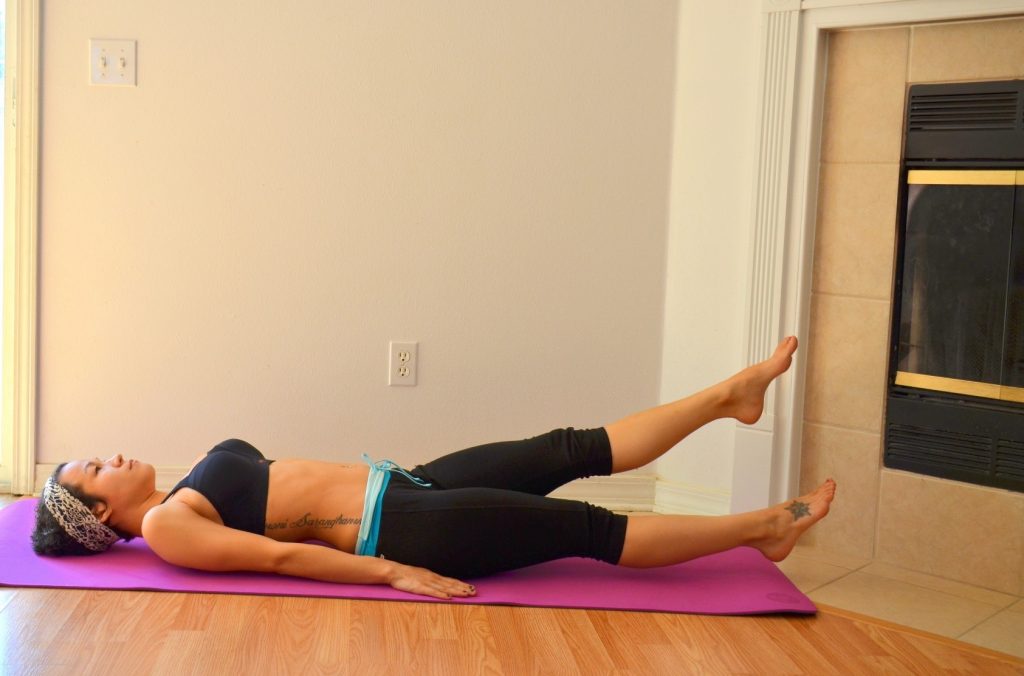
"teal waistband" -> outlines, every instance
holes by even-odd
[[[362,519],[358,533],[355,551],[355,555],[376,556],[379,534],[381,506],[386,488],[389,482],[391,473],[398,472],[409,479],[418,486],[429,488],[432,484],[414,476],[390,460],[383,460],[375,463],[365,452],[361,458],[371,467],[367,483]]]

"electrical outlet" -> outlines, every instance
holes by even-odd
[[[389,386],[415,386],[417,382],[417,360],[418,342],[406,342],[390,341],[389,346],[389,371],[388,382]]]

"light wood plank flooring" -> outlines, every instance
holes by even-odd
[[[669,614],[303,598],[77,590],[18,589],[0,591],[0,671],[6,674],[447,674],[613,673],[628,674],[744,673],[829,674],[1024,674],[1024,662],[948,639],[827,608],[814,617],[722,617]]]

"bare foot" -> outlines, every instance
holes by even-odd
[[[746,424],[753,424],[760,418],[763,412],[765,392],[770,383],[789,368],[792,362],[792,356],[797,348],[797,339],[793,335],[780,342],[773,355],[768,359],[744,369],[723,383],[727,390],[727,408],[730,416]]]
[[[800,536],[816,523],[827,515],[836,492],[836,482],[830,478],[809,494],[780,504],[766,510],[770,535],[755,541],[751,545],[761,551],[765,557],[773,561],[781,561],[787,557],[795,545]]]

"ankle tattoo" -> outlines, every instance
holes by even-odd
[[[809,506],[805,503],[799,501],[795,501],[790,505],[785,508],[785,509],[793,514],[794,521],[804,516],[810,516]]]

